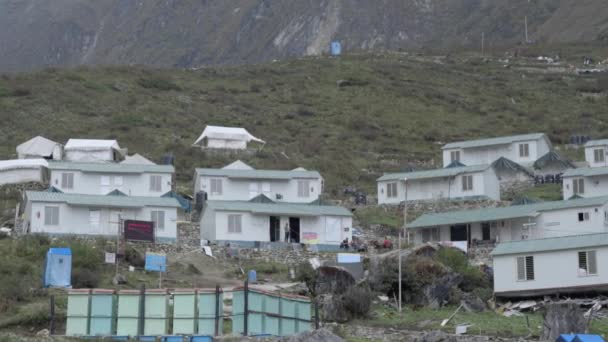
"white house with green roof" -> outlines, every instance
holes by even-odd
[[[278,202],[271,199],[262,194],[249,201],[207,201],[200,220],[201,238],[220,244],[229,244],[239,246],[254,246],[258,244],[286,242],[315,245],[321,248],[337,248],[342,240],[352,238],[352,213],[345,208],[317,203],[298,203]]]
[[[608,232],[608,196],[603,197],[583,198],[570,200],[546,202],[505,207],[455,211],[439,213],[426,213],[407,225],[410,240],[416,244],[432,241],[440,242],[445,241],[467,241],[469,245],[486,244],[509,241],[594,233]]]
[[[533,297],[547,295],[563,295],[577,293],[591,292],[595,293],[608,291],[608,234],[604,233],[578,235],[504,242],[498,244],[491,254],[493,259],[494,289],[495,295],[499,297]]]
[[[584,144],[585,150],[585,159],[590,167],[608,167],[608,139],[601,139],[597,140],[591,140]]]
[[[608,167],[589,167],[585,168],[568,169],[563,175],[562,190],[563,198],[568,199],[573,197],[589,197],[608,196]]]
[[[494,169],[489,165],[472,165],[474,166],[450,167],[439,169],[401,173],[388,173],[377,179],[377,195],[379,204],[398,204],[404,201],[417,201],[447,199],[465,199],[482,198],[500,200],[500,185]]]
[[[132,196],[71,194],[52,192],[25,191],[25,208],[23,214],[25,232],[58,235],[97,236],[117,236],[120,220],[138,220],[154,222],[156,241],[161,242],[175,242],[177,238],[177,211],[179,204],[175,198],[161,197],[146,197]]]
[[[552,147],[551,143],[547,136],[543,133],[528,134],[464,141],[449,143],[442,147],[443,153],[443,167],[447,166],[456,161],[466,165],[474,165],[491,164],[501,157],[503,157],[520,164],[532,163],[544,155],[551,151]]]
[[[144,196],[159,197],[172,190],[173,175],[175,171],[173,165],[139,164],[107,163],[56,162],[50,161],[48,167],[50,174],[50,185],[65,193],[89,194],[94,195],[105,195],[115,190],[131,196]]]
[[[204,192],[209,201],[247,201],[262,194],[276,202],[287,202],[308,203],[318,199],[323,190],[323,179],[318,171],[311,171],[300,168],[292,170],[258,170],[240,161],[236,161],[231,164],[219,169],[205,168],[196,168],[194,176],[194,194]]]

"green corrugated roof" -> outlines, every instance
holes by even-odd
[[[69,162],[49,162],[48,168],[52,170],[70,170],[86,172],[109,173],[142,173],[146,172],[153,173],[174,173],[175,171],[173,165],[132,164],[112,163],[91,163]]]
[[[179,207],[179,203],[174,198],[158,197],[121,196],[90,195],[78,194],[55,193],[49,192],[26,191],[26,196],[28,200],[36,202],[66,203],[70,205],[77,206],[105,207],[128,208],[139,208],[148,206],[157,207]]]
[[[442,149],[463,148],[471,148],[488,146],[497,145],[508,144],[519,141],[536,140],[547,136],[543,133],[532,133],[530,134],[518,135],[499,137],[484,139],[472,140],[449,143],[443,146]]]
[[[209,209],[214,210],[237,211],[241,211],[250,212],[256,214],[285,215],[310,216],[335,215],[336,216],[352,216],[352,213],[346,208],[335,206],[309,204],[305,203],[288,203],[282,202],[268,203],[264,203],[245,201],[207,201],[206,204]]]
[[[570,169],[564,172],[563,177],[571,177],[575,176],[582,177],[588,177],[606,175],[608,174],[608,167],[596,167],[594,168],[588,167],[584,168],[580,168]]]
[[[602,205],[608,202],[608,196],[596,197],[575,199],[571,200],[544,202],[525,205],[519,205],[507,207],[493,208],[487,208],[439,213],[424,214],[406,226],[408,228],[417,228],[467,223],[474,222],[482,222],[508,219],[531,216],[535,216],[538,212],[572,208],[595,206]]]
[[[388,173],[377,179],[377,181],[404,180],[405,179],[411,180],[416,179],[426,179],[448,177],[452,177],[460,174],[477,172],[481,172],[486,170],[490,165],[472,165],[474,166],[454,167],[446,168],[412,172],[398,173]]]
[[[598,139],[596,140],[590,140],[586,142],[584,146],[587,147],[601,146],[605,146],[608,145],[608,139]]]
[[[231,178],[261,179],[285,179],[285,180],[297,178],[319,178],[322,176],[316,171],[298,171],[276,170],[233,169],[221,169],[197,168],[195,171],[198,176],[221,176]]]
[[[504,255],[552,251],[588,248],[600,246],[608,246],[608,233],[596,233],[592,234],[537,239],[503,242],[497,245],[491,254],[492,256]]]

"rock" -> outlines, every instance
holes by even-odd
[[[432,309],[437,309],[448,303],[451,297],[452,289],[457,288],[462,280],[462,276],[455,273],[448,273],[440,277],[435,278],[431,284],[424,287],[422,291],[423,297],[417,299],[417,304],[425,305]]]
[[[113,277],[112,282],[113,285],[118,285],[127,284],[127,279],[124,275],[120,274],[118,274]]]
[[[129,89],[129,85],[123,82],[117,81],[119,82],[115,82],[112,86],[112,89],[119,92],[127,92]]]
[[[347,311],[345,307],[344,302],[340,295],[325,294],[319,297],[319,308],[322,318],[323,322],[333,322],[344,323],[349,321],[350,315]]]
[[[486,310],[487,308],[483,300],[479,298],[479,297],[469,293],[469,294],[466,293],[462,295],[461,303],[463,307],[464,310],[468,312],[482,312]]]
[[[39,331],[36,334],[37,337],[42,337],[46,338],[50,336],[50,333],[48,329],[43,329]]]
[[[326,329],[322,328],[322,329],[303,332],[298,334],[283,338],[278,341],[284,342],[344,342],[344,339],[334,334]]]
[[[584,333],[586,329],[586,324],[583,312],[576,303],[551,303],[546,305],[544,317],[543,332],[541,340],[551,341],[555,341],[560,334],[580,333]]]
[[[425,332],[413,339],[413,342],[456,342],[457,338],[444,332],[436,330],[437,331],[433,331]]]
[[[321,294],[331,294],[342,293],[348,288],[355,284],[355,280],[352,274],[342,267],[328,266],[321,266],[316,271],[315,293],[318,295]]]
[[[352,85],[352,82],[348,81],[350,80],[345,80],[341,79],[336,82],[336,84],[338,88],[350,86]]]

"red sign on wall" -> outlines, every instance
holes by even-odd
[[[140,241],[155,242],[154,231],[154,222],[148,221],[125,220],[124,225],[124,236],[126,240]]]

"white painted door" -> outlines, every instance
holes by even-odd
[[[341,242],[341,218],[337,217],[327,217],[326,222],[325,233],[327,242]]]

